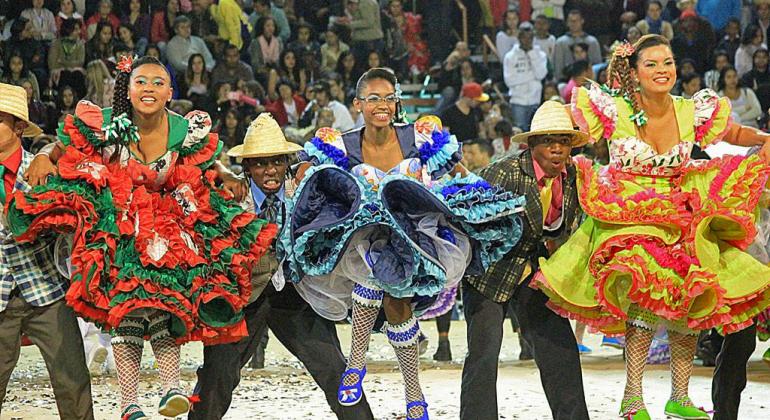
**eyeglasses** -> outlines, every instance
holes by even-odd
[[[378,95],[372,94],[374,95],[369,95],[365,97],[359,97],[358,99],[368,104],[373,105],[378,105],[384,102],[388,104],[393,104],[397,103],[400,99],[396,94],[391,94],[384,97]]]

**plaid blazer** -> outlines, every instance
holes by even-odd
[[[493,163],[482,170],[479,174],[491,184],[499,186],[518,195],[524,195],[526,200],[523,216],[525,219],[522,237],[516,246],[499,261],[492,264],[483,276],[467,276],[467,281],[483,295],[496,302],[506,302],[512,297],[517,286],[521,283],[527,263],[531,264],[532,273],[537,271],[537,261],[539,257],[547,257],[548,253],[545,246],[545,240],[549,239],[560,240],[570,236],[572,226],[580,212],[576,183],[576,171],[574,166],[568,166],[566,178],[563,185],[563,194],[562,223],[559,229],[553,232],[543,231],[543,211],[531,153],[528,149]]]
[[[55,266],[52,250],[53,242],[49,239],[37,240],[31,243],[17,243],[9,230],[5,226],[4,213],[0,218],[0,313],[6,309],[12,290],[18,286],[21,296],[26,302],[34,306],[44,306],[56,302],[65,296],[68,285],[67,280],[61,276]],[[22,160],[14,187],[14,191],[28,192],[32,188],[21,178],[34,156],[26,151],[22,152]]]

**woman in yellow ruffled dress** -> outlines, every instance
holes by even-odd
[[[571,110],[576,124],[595,140],[605,139],[609,142],[610,164],[595,170],[587,159],[576,158],[580,202],[588,217],[567,243],[542,265],[533,287],[539,287],[550,297],[550,308],[609,335],[626,335],[627,381],[620,411],[624,418],[637,420],[650,419],[642,398],[642,377],[649,346],[658,324],[668,328],[671,349],[672,393],[664,412],[674,418],[709,419],[708,414],[689,401],[688,390],[698,331],[720,325],[728,334],[751,325],[752,318],[770,304],[770,269],[744,252],[756,233],[754,225],[757,204],[768,175],[769,137],[754,129],[730,122],[730,102],[706,88],[689,99],[669,95],[676,81],[675,61],[667,39],[649,34],[632,45],[625,43],[616,49],[610,64],[608,85],[616,89],[594,85],[574,90]],[[693,144],[705,147],[721,140],[740,145],[763,145],[757,157],[729,156],[708,161],[690,160]]]

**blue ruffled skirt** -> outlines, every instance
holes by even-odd
[[[438,295],[443,289],[456,286],[465,274],[481,274],[486,267],[510,251],[520,238],[522,231],[521,222],[517,214],[523,206],[523,198],[489,185],[476,175],[453,179],[446,177],[429,188],[413,178],[398,174],[387,174],[375,188],[353,174],[333,165],[321,165],[308,170],[293,198],[286,203],[288,215],[278,241],[278,256],[282,261],[282,275],[295,284],[298,291],[320,315],[333,320],[340,320],[346,317],[351,304],[351,292],[355,282],[380,288],[395,298],[415,297],[419,300]]]

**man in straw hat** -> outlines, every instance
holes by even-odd
[[[57,271],[52,253],[52,241],[37,241],[30,243],[17,243],[5,225],[4,216],[0,216],[0,412],[10,376],[18,360],[22,334],[26,335],[39,349],[48,369],[60,416],[65,419],[94,419],[93,413],[89,373],[86,365],[83,344],[76,316],[63,300],[68,287],[67,282]],[[41,129],[29,120],[26,93],[23,88],[6,84],[0,84],[0,174],[3,184],[0,190],[0,203],[5,206],[14,191],[27,191],[31,189],[22,176],[34,156],[21,148],[22,137],[33,137],[42,133]]]
[[[198,381],[194,392],[201,398],[189,415],[189,419],[221,419],[230,406],[233,391],[239,383],[241,368],[246,364],[260,342],[266,326],[270,328],[281,343],[302,362],[324,393],[331,408],[339,419],[373,419],[372,413],[366,401],[351,407],[342,407],[337,400],[337,388],[346,364],[333,322],[320,317],[299,295],[291,284],[287,284],[279,292],[269,280],[279,266],[274,252],[267,252],[253,270],[251,303],[244,309],[249,336],[238,342],[204,347],[204,364],[198,371]],[[244,172],[247,176],[250,192],[244,201],[244,206],[270,222],[281,224],[284,219],[285,182],[289,174],[289,157],[303,148],[286,140],[276,121],[267,113],[263,113],[250,124],[243,143],[229,150],[228,155],[243,160]]]
[[[547,101],[535,112],[530,131],[516,135],[511,140],[515,142],[527,142],[527,150],[505,157],[482,170],[479,174],[492,184],[526,197],[524,231],[521,241],[497,263],[492,264],[484,275],[463,279],[463,292],[468,339],[468,351],[463,369],[461,395],[461,419],[476,420],[498,419],[496,385],[498,360],[503,334],[502,325],[508,308],[513,308],[525,339],[532,347],[544,390],[555,419],[589,419],[583,389],[581,367],[575,338],[568,320],[559,316],[546,306],[547,298],[542,292],[527,286],[537,269],[538,258],[550,255],[555,250],[557,242],[568,237],[580,209],[577,194],[575,169],[570,164],[570,148],[586,144],[588,136],[573,129],[570,117],[562,104],[555,101]]]

